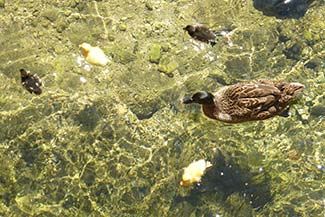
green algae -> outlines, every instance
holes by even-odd
[[[127,26],[126,23],[123,22],[119,24],[118,27],[120,31],[126,31],[127,30]]]
[[[161,45],[157,44],[153,44],[150,48],[149,53],[149,61],[153,63],[159,63],[159,61],[161,57]]]
[[[129,51],[124,47],[118,46],[111,48],[110,53],[112,54],[113,58],[113,60],[122,64],[127,64],[135,60],[136,59],[136,55],[133,53]]]
[[[178,63],[170,58],[166,57],[163,57],[159,63],[158,68],[158,70],[167,74],[171,74],[177,69],[178,65]]]
[[[11,216],[217,216],[324,216],[323,196],[324,158],[324,58],[324,6],[312,7],[302,19],[278,21],[274,18],[264,16],[252,7],[251,2],[219,1],[190,2],[186,1],[130,1],[121,4],[116,1],[103,1],[83,2],[79,1],[21,2],[7,2],[1,18],[0,87],[0,215]],[[197,105],[184,106],[180,104],[179,99],[198,90],[213,90],[238,81],[262,78],[271,78],[302,82],[306,87],[302,96],[291,107],[292,116],[286,119],[279,117],[262,122],[228,125],[206,119]],[[198,187],[183,188],[179,185],[182,169],[194,160],[203,159],[213,161],[217,149],[224,156],[214,161],[214,167],[203,178],[201,191],[197,192]],[[223,27],[233,29],[228,38],[220,37],[214,47],[191,40],[181,28],[196,21],[219,30]],[[78,45],[84,42],[101,47],[112,59],[112,63],[104,67],[91,67],[89,71],[75,61],[81,56]],[[44,92],[41,96],[32,96],[20,86],[19,68],[24,68],[38,74],[45,83]],[[80,83],[80,77],[86,78],[86,83]]]
[[[150,11],[153,10],[153,4],[151,0],[146,0],[145,3],[146,8]]]
[[[47,19],[52,22],[54,22],[58,19],[59,15],[59,10],[56,8],[48,8],[44,10],[43,10],[41,14],[41,16]]]

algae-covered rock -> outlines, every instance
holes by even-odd
[[[153,63],[159,63],[159,61],[161,57],[161,45],[157,44],[153,44],[150,48],[149,55],[149,61]]]
[[[62,33],[68,26],[69,25],[66,20],[67,19],[59,19],[55,26],[58,33]]]
[[[296,43],[294,44],[290,47],[284,50],[283,52],[288,59],[298,60],[301,59],[301,55],[302,53],[303,47],[302,43]]]
[[[312,41],[313,37],[312,38],[312,34],[310,30],[306,30],[303,32],[304,38],[308,41]]]
[[[114,61],[117,62],[124,64],[127,64],[135,60],[136,59],[136,55],[132,53],[126,49],[124,48],[117,47],[112,50],[112,56]]]
[[[153,5],[151,0],[146,0],[145,4],[146,8],[150,11],[153,10]]]
[[[325,106],[321,105],[318,105],[314,106],[311,110],[311,115],[316,117],[325,116]]]
[[[93,41],[92,40],[92,37],[90,29],[85,23],[74,23],[69,26],[69,31],[68,29],[67,35],[70,41],[75,44],[80,44],[86,41],[89,42]]]
[[[236,192],[229,196],[226,201],[227,205],[228,207],[229,205],[230,210],[233,210],[234,215],[235,213],[240,214],[237,216],[253,216],[254,212],[254,211],[248,201],[243,200],[242,196],[238,193]]]
[[[52,22],[56,21],[59,16],[59,12],[58,9],[54,8],[48,8],[44,10],[41,16],[47,19]]]
[[[116,39],[116,35],[112,33],[108,33],[107,35],[107,39],[112,42],[113,41]]]
[[[317,57],[315,57],[311,59],[310,60],[309,62],[305,64],[305,67],[310,68],[308,69],[321,70],[322,64],[322,59]]]
[[[169,43],[162,43],[161,46],[162,51],[164,52],[168,52],[170,50],[171,46]]]
[[[126,23],[122,22],[124,23],[120,23],[118,26],[119,30],[122,31],[126,31],[127,27]]]
[[[249,62],[250,61],[249,56],[238,56],[240,57],[235,56],[233,57],[231,57],[225,62],[226,70],[227,73],[231,73],[234,77],[244,78],[248,75],[250,71],[250,67]]]
[[[86,105],[83,110],[82,110],[77,114],[76,115],[74,119],[75,119],[76,124],[80,125],[81,129],[86,131],[90,131],[94,129],[96,126],[102,115],[101,113],[96,106],[97,105]]]
[[[171,75],[172,77],[172,72],[173,72],[177,69],[178,65],[178,63],[176,61],[169,58],[162,58],[160,62],[159,63],[158,69],[159,71],[167,74],[167,75]]]

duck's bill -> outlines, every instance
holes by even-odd
[[[193,103],[193,99],[190,97],[183,97],[185,98],[181,99],[181,102],[184,104],[188,104]]]

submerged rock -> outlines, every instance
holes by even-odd
[[[178,63],[170,58],[166,57],[165,58],[161,58],[161,59],[158,66],[158,71],[159,71],[166,74],[168,77],[172,77],[174,76],[173,72],[177,69],[178,65]]]
[[[293,18],[297,19],[303,17],[307,10],[309,6],[313,1],[314,0],[254,0],[254,7],[258,10],[262,11],[264,15],[269,16],[274,16],[280,19],[284,19]]]
[[[161,45],[157,44],[153,44],[150,48],[149,55],[149,61],[152,63],[159,63],[159,61],[161,57]]]
[[[325,116],[325,106],[319,105],[317,105],[311,108],[311,115],[315,117],[320,117]]]

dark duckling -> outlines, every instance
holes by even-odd
[[[248,121],[264,120],[278,115],[283,116],[288,116],[289,103],[295,99],[298,93],[304,89],[304,85],[296,82],[289,83],[285,82],[266,80],[259,80],[261,81],[246,82],[224,87],[213,94],[205,91],[200,91],[196,93],[191,97],[181,100],[185,104],[196,103],[201,104],[205,115],[210,118],[229,123],[238,123]]]
[[[24,69],[20,69],[21,79],[22,84],[25,89],[31,93],[33,93],[37,95],[40,95],[42,92],[42,88],[43,84],[41,80],[36,74],[32,74],[28,72]]]
[[[216,36],[210,29],[203,25],[199,24],[197,25],[188,25],[184,28],[183,29],[188,32],[188,33],[191,37],[195,39],[209,44],[212,46],[213,46],[217,43],[213,40],[215,40]]]

